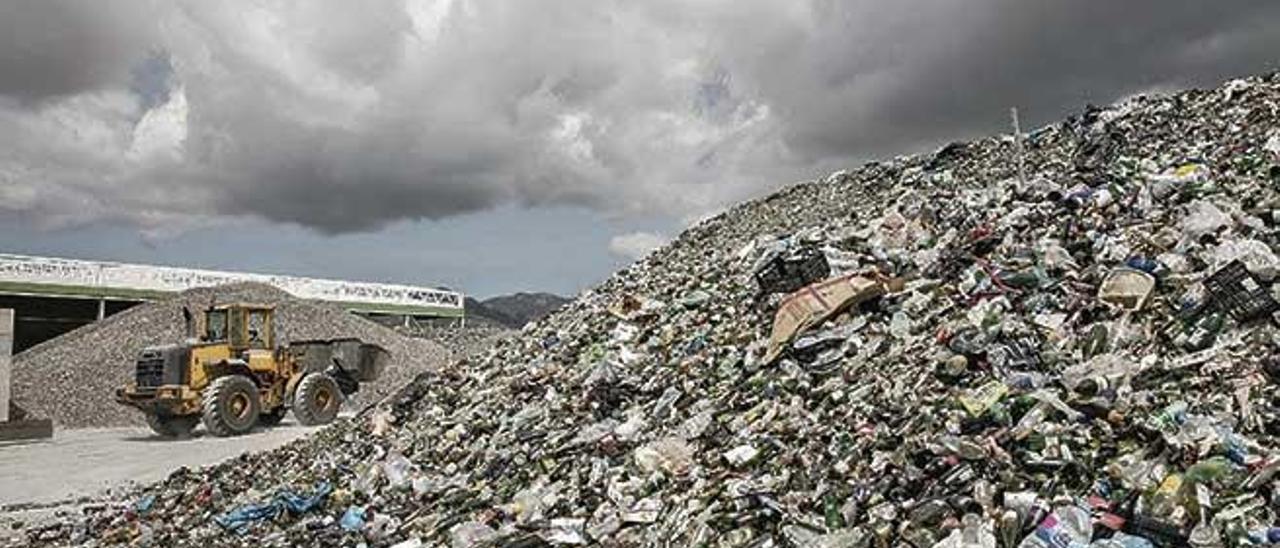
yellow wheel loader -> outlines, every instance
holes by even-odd
[[[185,437],[200,422],[212,436],[244,435],[256,426],[275,426],[291,408],[298,422],[305,425],[327,424],[336,418],[344,398],[357,391],[361,382],[375,381],[390,356],[384,348],[355,339],[309,340],[277,346],[272,307],[243,303],[209,307],[198,323],[187,308],[183,310],[188,337],[184,343],[144,348],[135,365],[135,379],[116,391],[116,400],[145,412],[149,426],[160,436]]]

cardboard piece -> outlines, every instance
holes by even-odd
[[[765,362],[772,363],[796,336],[844,310],[893,291],[901,291],[901,280],[887,280],[882,278],[851,274],[816,283],[801,289],[790,295],[782,302],[775,317]]]

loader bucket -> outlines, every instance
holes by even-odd
[[[359,372],[357,376],[361,382],[367,382],[376,380],[384,369],[390,360],[391,354],[384,348],[374,344],[364,343],[360,345],[360,358],[358,362]]]
[[[335,365],[359,382],[370,382],[378,378],[390,357],[389,352],[377,345],[363,342],[355,338],[299,341],[291,343],[290,348],[297,357],[303,372],[324,371]]]

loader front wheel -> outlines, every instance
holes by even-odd
[[[152,414],[148,414],[146,418],[148,425],[154,433],[162,437],[181,438],[189,437],[193,429],[199,421],[199,416],[163,416]]]
[[[328,374],[322,373],[311,373],[302,379],[295,392],[292,411],[300,424],[309,426],[326,424],[333,421],[337,417],[342,401],[342,393],[336,380]]]
[[[260,414],[260,404],[257,386],[248,378],[242,375],[228,375],[214,380],[205,391],[202,408],[202,421],[211,435],[222,437],[243,434],[249,432],[257,422]]]

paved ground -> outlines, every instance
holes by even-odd
[[[290,417],[279,426],[256,431],[249,435],[226,438],[204,437],[200,428],[192,439],[176,440],[156,437],[146,428],[116,428],[55,431],[53,440],[24,443],[0,443],[0,529],[9,529],[14,521],[36,521],[59,510],[70,510],[111,488],[125,487],[132,482],[142,483],[160,480],[179,467],[198,467],[234,457],[243,452],[275,448],[319,428],[298,426]],[[0,530],[0,541],[4,541],[9,531]]]

